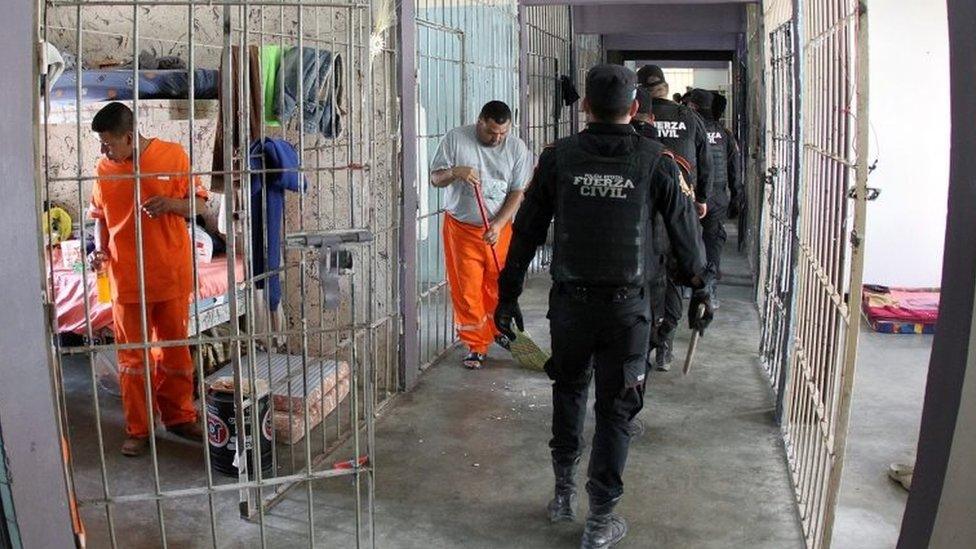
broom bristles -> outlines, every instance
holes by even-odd
[[[533,370],[544,371],[545,364],[550,358],[549,354],[544,351],[530,338],[526,332],[522,332],[516,331],[516,339],[510,343],[510,352],[518,363],[522,366]]]

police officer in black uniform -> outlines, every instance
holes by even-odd
[[[553,421],[550,445],[555,479],[555,496],[548,506],[550,521],[575,520],[576,498],[575,474],[583,448],[582,436],[590,378],[596,377],[596,423],[586,484],[590,505],[580,547],[585,549],[611,547],[626,535],[626,521],[611,512],[623,494],[622,476],[630,438],[626,427],[643,405],[645,362],[650,329],[647,287],[653,267],[648,260],[652,237],[651,216],[656,212],[662,213],[682,281],[696,289],[691,306],[706,305],[706,316],[696,321],[695,329],[707,326],[711,318],[699,224],[689,188],[682,188],[676,164],[662,153],[663,147],[637,135],[629,121],[636,111],[636,74],[620,65],[597,65],[587,73],[584,109],[588,114],[588,127],[578,135],[558,140],[543,151],[514,225],[514,234],[507,261],[499,280],[499,302],[494,321],[504,334],[514,338],[513,324],[522,329],[522,316],[517,302],[527,270],[538,246],[545,242],[551,221],[555,218],[549,317],[553,354],[545,369],[553,382]]]
[[[689,175],[694,186],[696,206],[700,217],[707,215],[707,202],[710,189],[712,165],[708,149],[707,132],[702,119],[692,109],[668,99],[669,88],[661,68],[656,65],[645,65],[637,72],[639,85],[647,89],[652,95],[652,108],[659,141],[667,148],[684,160],[689,170]],[[655,334],[656,347],[655,368],[666,372],[671,365],[674,332],[681,318],[682,300],[681,291],[673,276],[668,276],[665,294],[664,314]],[[669,260],[669,268],[673,270],[673,262]]]
[[[652,107],[652,97],[650,93],[646,88],[638,87],[636,91],[636,99],[638,103],[637,111],[631,120],[631,124],[639,135],[657,141],[659,140],[659,135],[654,122],[654,117]]]
[[[727,238],[724,223],[728,216],[730,201],[737,202],[739,193],[738,172],[738,148],[730,132],[719,120],[712,108],[715,101],[713,92],[697,88],[690,91],[684,98],[685,104],[694,110],[704,119],[709,143],[708,148],[712,164],[712,174],[711,187],[707,205],[707,214],[702,220],[703,238],[708,262],[715,271],[715,282],[720,278],[721,257]],[[717,300],[713,299],[713,307],[717,308],[718,304]],[[714,298],[715,288],[711,292]]]
[[[730,198],[728,217],[734,218],[744,209],[745,196],[742,179],[740,175],[741,163],[740,147],[735,137],[722,121],[727,105],[727,100],[725,96],[716,92],[712,92],[713,96],[712,105],[712,118],[723,135],[726,145],[728,157],[726,168]]]

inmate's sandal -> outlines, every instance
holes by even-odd
[[[144,454],[149,446],[149,441],[147,437],[135,437],[127,436],[121,447],[121,452],[123,456],[130,457],[138,457]]]
[[[462,361],[462,363],[466,368],[471,369],[482,369],[484,365],[485,358],[485,354],[473,352],[471,352],[467,355],[466,355]]]

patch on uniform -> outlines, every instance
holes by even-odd
[[[677,173],[680,187],[683,193],[690,198],[694,199],[694,192],[691,186],[687,183],[681,170],[677,170]]]
[[[629,190],[636,188],[633,181],[618,174],[584,174],[574,176],[573,185],[579,188],[579,192],[580,196],[589,197],[622,199],[627,199]]]

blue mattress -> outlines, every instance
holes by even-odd
[[[82,75],[82,103],[133,99],[133,70],[83,70]],[[189,79],[187,70],[139,70],[139,99],[189,99]],[[194,74],[195,99],[216,99],[220,75],[216,69],[195,69]],[[50,100],[54,103],[75,103],[77,94],[77,71],[65,71],[52,88]]]

